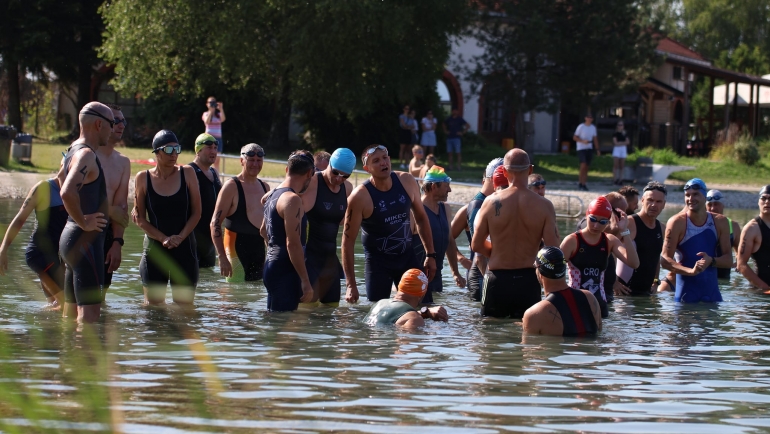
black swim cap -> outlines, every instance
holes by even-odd
[[[154,152],[166,145],[170,143],[179,143],[176,135],[172,131],[168,130],[160,130],[154,137],[152,143],[153,148],[153,152]]]
[[[562,251],[558,247],[550,246],[545,246],[537,253],[536,260],[536,264],[538,269],[543,277],[551,279],[559,279],[565,276],[567,268],[566,262]]]
[[[759,195],[760,197],[767,194],[770,194],[770,185],[763,186],[759,193]]]

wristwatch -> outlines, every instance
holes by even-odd
[[[422,317],[425,318],[427,314],[428,316],[429,311],[427,306],[423,306],[420,310],[419,312]]]
[[[713,257],[711,257],[711,262],[709,266],[709,268],[714,268],[716,267],[715,262],[716,264],[716,259]]]
[[[426,257],[429,258],[437,259],[437,253],[433,252],[434,253],[426,253]]]
[[[621,236],[626,236],[630,235],[631,231],[628,229],[625,230],[621,232],[620,233]]]
[[[122,248],[123,245],[124,247],[124,239],[120,237],[117,237],[113,239],[113,242],[118,242]]]

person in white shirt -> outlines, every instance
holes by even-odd
[[[437,125],[437,120],[433,117],[433,113],[430,109],[421,121],[422,130],[421,145],[424,147],[426,155],[433,154],[437,143],[435,132]]]
[[[580,164],[579,179],[578,190],[589,191],[586,185],[589,167],[593,157],[595,148],[596,155],[600,155],[596,126],[592,125],[593,118],[590,113],[585,116],[585,122],[578,126],[573,137],[577,146],[577,152]]]

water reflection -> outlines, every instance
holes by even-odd
[[[8,340],[0,349],[0,387],[5,387],[2,402],[8,411],[0,425],[19,431],[36,424],[36,430],[102,431],[118,428],[128,433],[353,431],[377,433],[422,432],[432,429],[445,433],[548,432],[581,430],[587,432],[748,432],[770,428],[766,408],[770,400],[770,337],[767,298],[752,290],[737,273],[721,285],[725,302],[718,305],[680,306],[670,294],[616,299],[600,335],[586,340],[531,336],[523,340],[520,326],[511,321],[479,317],[476,304],[470,302],[464,289],[456,288],[446,266],[446,290],[436,298],[452,315],[448,323],[431,322],[420,332],[405,333],[385,328],[373,329],[359,322],[370,306],[366,300],[354,306],[303,308],[291,314],[265,313],[265,291],[261,285],[225,284],[213,270],[203,270],[194,314],[143,307],[137,267],[140,232],[132,226],[127,232],[124,262],[108,295],[108,305],[95,335],[61,322],[57,313],[40,311],[44,298],[23,261],[23,248],[17,248],[9,258],[13,276],[0,280],[5,291],[0,298],[0,326]],[[0,200],[0,214],[9,220],[19,203]],[[730,211],[728,216],[746,222],[753,213]],[[563,221],[559,230],[565,235],[575,223]]]

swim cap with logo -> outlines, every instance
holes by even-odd
[[[207,133],[202,133],[196,138],[194,148],[196,154],[208,144],[205,142],[216,144],[218,143],[216,139],[211,135]]]
[[[503,187],[507,188],[509,186],[509,182],[506,176],[506,172],[504,166],[500,166],[495,169],[493,176],[493,184],[495,191],[499,187]]]
[[[346,174],[352,174],[356,164],[356,158],[353,152],[347,148],[337,148],[332,154],[329,161],[332,168],[345,173]]]
[[[153,148],[153,152],[156,152],[157,150],[170,143],[179,143],[176,135],[172,131],[168,130],[160,130],[154,137],[152,143]]]
[[[567,268],[566,262],[562,251],[558,247],[550,246],[545,246],[537,253],[535,265],[542,276],[551,279],[558,279],[565,276]]]
[[[403,274],[398,286],[398,291],[410,295],[421,297],[427,292],[428,280],[424,273],[418,269],[409,269]]]
[[[593,215],[597,217],[611,218],[612,212],[612,207],[608,200],[603,196],[599,197],[590,203],[586,212],[586,215]]]

